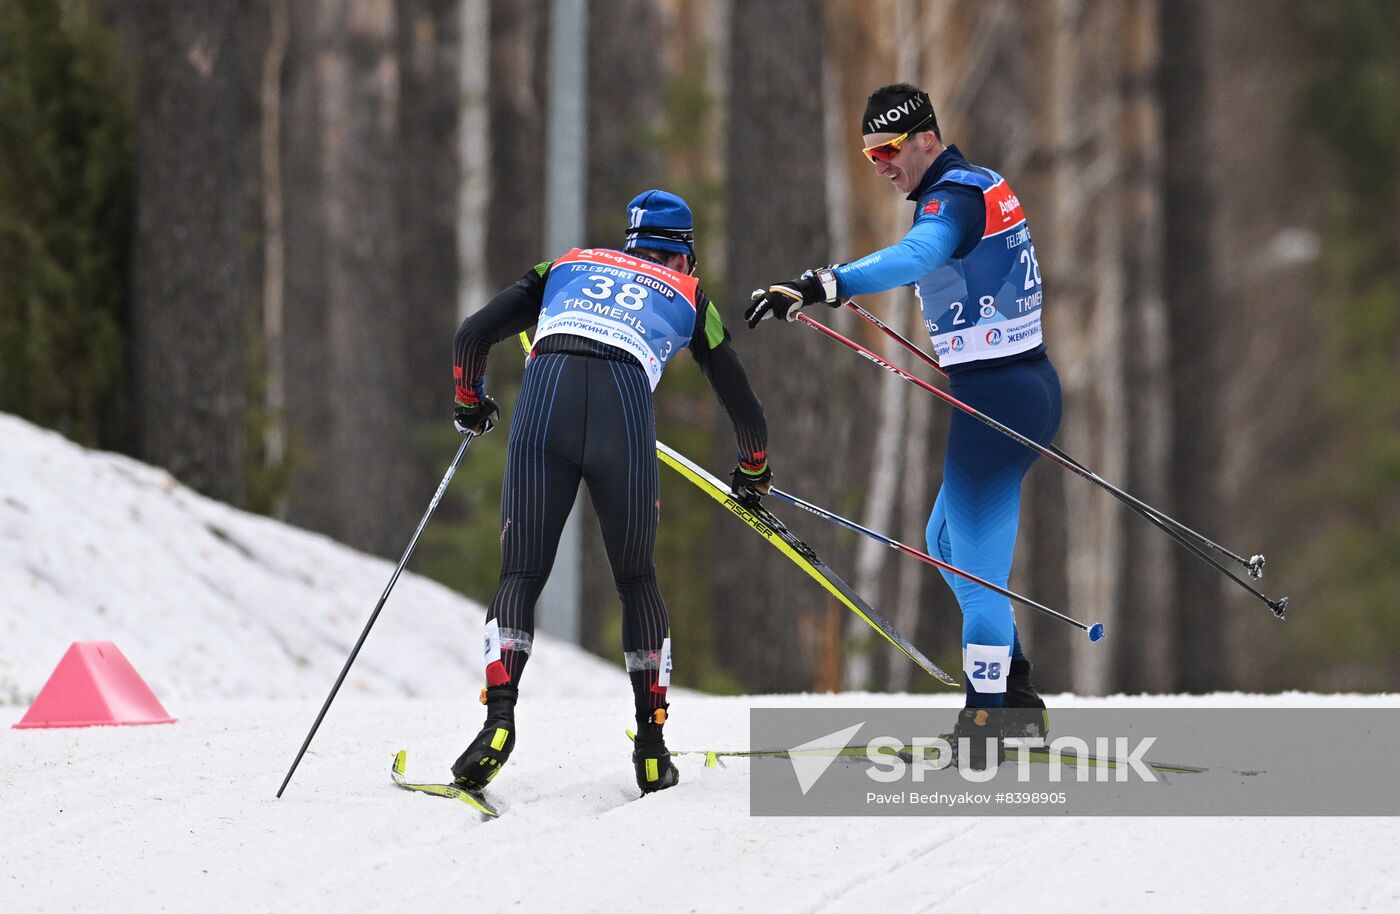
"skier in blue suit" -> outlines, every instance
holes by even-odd
[[[901,241],[850,263],[811,270],[796,279],[759,290],[745,316],[751,328],[770,316],[792,321],[800,308],[819,302],[836,307],[846,298],[907,285],[914,286],[937,359],[948,372],[954,396],[1046,446],[1054,436],[1061,418],[1061,386],[1041,335],[1041,275],[1021,204],[1005,180],[993,170],[971,164],[955,146],[944,145],[929,97],[914,85],[898,84],[881,88],[870,96],[862,122],[865,153],[877,172],[914,203],[913,225]],[[1009,579],[1019,515],[1021,482],[1037,454],[961,412],[953,412],[942,481],[926,531],[930,553],[1005,588]],[[1044,704],[1034,688],[1008,598],[945,573],[963,612],[963,656],[966,705],[958,720],[958,735],[1044,735],[1049,728]],[[996,714],[980,712],[1003,707],[1029,710]],[[984,740],[972,740],[974,757]]]

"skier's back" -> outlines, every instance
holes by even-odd
[[[488,611],[485,632],[486,724],[452,768],[457,783],[475,791],[484,788],[510,756],[516,740],[514,713],[521,676],[532,649],[535,604],[552,567],[558,542],[581,480],[587,483],[623,609],[622,648],[634,695],[637,730],[633,759],[638,785],[645,793],[670,787],[679,781],[663,739],[671,665],[669,618],[656,581],[653,556],[660,504],[652,391],[677,351],[688,347],[732,420],[740,457],[731,477],[736,494],[753,499],[769,491],[765,417],[717,311],[698,284],[691,212],[681,197],[654,189],[632,200],[624,250],[574,249],[552,262],[537,265],[460,326],[455,340],[456,420],[459,430],[489,431],[500,412],[483,387],[487,356],[492,344],[539,324],[511,426],[501,505],[502,572]]]

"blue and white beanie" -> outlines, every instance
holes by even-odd
[[[628,204],[628,225],[625,235],[625,249],[643,248],[684,253],[695,262],[693,215],[687,203],[680,196],[658,189],[652,189],[639,194]]]

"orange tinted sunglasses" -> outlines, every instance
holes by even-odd
[[[929,122],[930,118],[926,118],[908,131],[887,142],[862,148],[864,155],[873,163],[887,162],[893,159],[898,153],[904,142],[915,132]]]

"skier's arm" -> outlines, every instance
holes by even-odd
[[[901,241],[852,262],[835,268],[838,296],[850,297],[882,291],[911,283],[948,260],[958,250],[965,247],[973,231],[979,239],[986,216],[981,194],[972,188],[948,184],[919,203],[920,211],[912,227]]]
[[[485,396],[484,381],[488,354],[492,345],[531,327],[537,322],[550,262],[545,262],[531,269],[522,278],[493,297],[485,307],[468,317],[458,328],[454,343],[454,374],[456,403],[471,407]]]
[[[718,310],[702,290],[698,292],[696,325],[689,348],[709,384],[728,415],[735,432],[740,465],[758,475],[766,472],[767,425],[763,407],[753,390],[741,361],[731,342]]]

